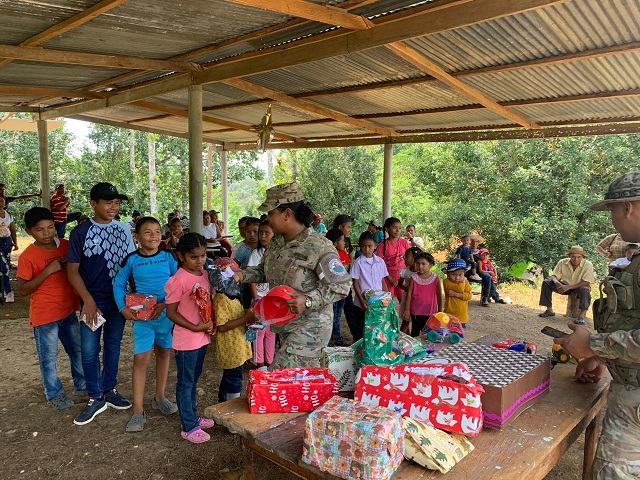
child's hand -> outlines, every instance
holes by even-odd
[[[205,332],[212,328],[212,323],[208,323],[200,322],[199,324],[194,326],[194,331],[197,332]]]
[[[449,290],[448,293],[449,296],[451,297],[458,298],[462,298],[462,295],[459,293],[453,290]]]
[[[80,312],[80,319],[86,316],[86,323],[90,328],[97,323],[97,316],[102,313],[98,308],[92,297],[90,300],[86,299],[83,304],[82,308]]]
[[[153,313],[150,319],[151,320],[157,320],[164,310],[166,306],[166,304],[162,302],[158,302],[154,307]]]
[[[120,312],[126,320],[137,321],[138,319],[136,310],[135,310],[131,308],[125,308]]]
[[[238,283],[242,283],[243,281],[243,272],[241,271],[236,271],[238,272],[234,272],[233,275],[234,280]]]
[[[63,264],[59,260],[55,260],[50,263],[50,264],[46,266],[45,271],[48,275],[52,275],[50,274],[56,273],[63,270]]]
[[[17,243],[18,242],[14,243],[13,248],[14,251],[19,250],[19,247]]]
[[[403,323],[412,321],[411,320],[410,311],[406,310],[405,311],[402,317]]]
[[[231,330],[227,322],[226,324],[220,325],[217,326],[217,332],[219,333],[223,333],[227,331]]]

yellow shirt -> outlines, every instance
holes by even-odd
[[[454,283],[446,278],[442,281],[445,294],[445,298],[444,313],[457,317],[461,323],[466,323],[469,321],[468,308],[468,303],[472,296],[470,283],[465,279],[463,283]],[[463,299],[449,296],[449,290],[463,294]]]
[[[585,281],[591,283],[595,283],[595,278],[593,266],[591,262],[583,258],[583,259],[579,266],[574,270],[570,262],[570,258],[565,258],[558,262],[554,269],[553,274],[558,280],[565,284],[572,285]]]
[[[216,342],[218,366],[224,369],[229,369],[238,367],[243,365],[247,359],[252,358],[252,351],[250,342],[247,341],[245,335],[245,326],[241,325],[231,330],[224,332],[216,332],[214,337]],[[239,300],[232,300],[225,295],[217,293],[214,297],[213,304],[214,308],[216,325],[223,325],[230,321],[240,318],[246,313]]]

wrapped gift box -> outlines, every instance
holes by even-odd
[[[321,407],[309,415],[306,421],[302,460],[318,469],[343,479],[374,480],[386,480],[390,478],[403,460],[404,446],[404,436],[401,416],[396,412],[340,397],[334,397]]]
[[[276,370],[269,372],[251,370],[247,387],[247,395],[251,413],[274,413],[311,412],[319,407],[332,397],[338,393],[338,383],[328,368],[318,369],[293,368]]]
[[[465,362],[475,379],[483,386],[482,403],[485,427],[501,428],[549,391],[550,381],[550,360],[546,357],[501,349],[479,343],[460,343],[446,348],[421,361],[441,363],[444,361]]]
[[[325,347],[323,350],[323,366],[328,368],[337,380],[339,391],[354,391],[355,377],[357,369],[354,350],[350,347]]]
[[[482,430],[482,417],[481,394],[483,390],[463,363],[441,365],[411,365],[387,367],[363,366],[356,377],[355,399],[370,404],[386,407],[406,416],[443,430],[468,436],[475,436]]]
[[[135,310],[138,320],[150,320],[155,306],[157,303],[157,299],[156,295],[150,295],[139,293],[132,293],[125,296],[125,303],[126,307]]]

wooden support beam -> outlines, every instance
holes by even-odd
[[[391,207],[392,191],[392,185],[393,147],[392,143],[385,143],[384,146],[383,175],[383,181],[382,218],[385,219],[391,217],[392,211]]]
[[[15,95],[34,96],[54,96],[57,98],[65,97],[72,98],[88,98],[95,99],[106,98],[107,94],[100,92],[93,92],[82,89],[77,90],[41,87],[24,86],[16,85],[0,85],[0,93],[3,94]]]
[[[322,116],[332,118],[337,121],[355,126],[359,128],[373,132],[383,136],[397,136],[399,134],[393,130],[382,127],[366,120],[355,119],[345,114],[311,102],[294,98],[290,96],[241,79],[224,80],[224,83],[234,87],[260,96],[269,98],[297,109],[303,111]]]
[[[39,165],[40,177],[41,199],[41,205],[46,208],[51,208],[50,181],[49,145],[48,138],[48,134],[47,121],[41,120],[37,120],[38,143],[39,147]]]
[[[386,45],[388,49],[408,62],[415,66],[459,92],[497,114],[527,128],[535,129],[540,128],[540,126],[521,115],[509,109],[504,107],[477,90],[467,85],[458,79],[452,76],[440,67],[426,58],[403,42],[396,42]]]
[[[39,107],[28,106],[12,105],[0,105],[0,112],[16,112],[16,113],[20,112],[27,113],[37,113],[41,111]]]
[[[286,45],[271,49],[265,53],[259,53],[230,58],[215,64],[204,71],[194,73],[189,76],[173,76],[157,80],[135,91],[128,90],[110,97],[110,105],[130,102],[156,95],[159,89],[164,93],[186,87],[194,82],[204,84],[270,71],[341,55],[345,55],[355,52],[418,36],[422,36],[475,24],[565,2],[568,0],[512,0],[508,2],[497,2],[493,0],[476,0],[472,3],[473,9],[466,8],[466,2],[453,3],[449,8],[434,11],[427,9],[421,10],[416,14],[386,22],[364,31],[355,31],[322,39],[315,39],[307,43]],[[88,102],[77,109],[67,107],[58,109],[58,113],[44,112],[53,117],[81,113],[104,107],[101,101]]]
[[[270,0],[268,3],[263,0],[227,0],[234,3],[302,18],[327,24],[338,26],[355,30],[360,30],[371,28],[374,24],[365,17],[354,15],[344,11],[344,9],[327,5],[319,5],[303,0]]]
[[[188,118],[188,112],[178,108],[166,106],[144,101],[140,101],[136,102],[132,102],[131,105],[167,114],[184,118]],[[207,114],[202,114],[202,120],[209,123],[214,123],[222,126],[244,131],[254,132],[252,126],[220,118]],[[282,133],[274,132],[274,137],[289,141],[304,141],[303,139],[287,135]]]
[[[196,233],[203,234],[203,218],[202,214],[203,206],[203,146],[202,123],[202,85],[191,85],[188,90],[188,118],[189,150],[189,230]]]
[[[203,69],[200,65],[187,62],[178,62],[170,60],[161,60],[119,55],[108,55],[45,49],[38,47],[25,47],[6,45],[0,45],[0,57],[16,59],[36,62],[77,65],[110,68],[155,71],[182,72],[189,72],[202,71]]]
[[[40,33],[35,35],[20,43],[19,46],[26,47],[33,47],[41,44],[57,36],[59,36],[75,28],[92,20],[102,14],[127,2],[129,0],[102,0],[88,9],[81,12],[59,23],[52,26]],[[6,58],[0,61],[0,68],[10,63],[14,59],[10,58]]]
[[[0,119],[0,124],[8,120],[14,116],[16,112],[12,112],[14,113],[8,113],[1,118]]]

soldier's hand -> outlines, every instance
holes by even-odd
[[[598,361],[597,357],[592,357],[584,360],[579,363],[576,369],[575,378],[582,383],[595,383],[600,380],[606,370],[606,367]]]
[[[286,301],[292,313],[300,314],[306,310],[306,297],[303,293],[295,292],[290,300]]]
[[[568,326],[573,332],[573,333],[565,337],[554,339],[554,343],[561,345],[569,354],[577,358],[589,358],[595,356],[595,352],[592,351],[590,347],[590,333],[587,329],[572,322],[568,322]]]

